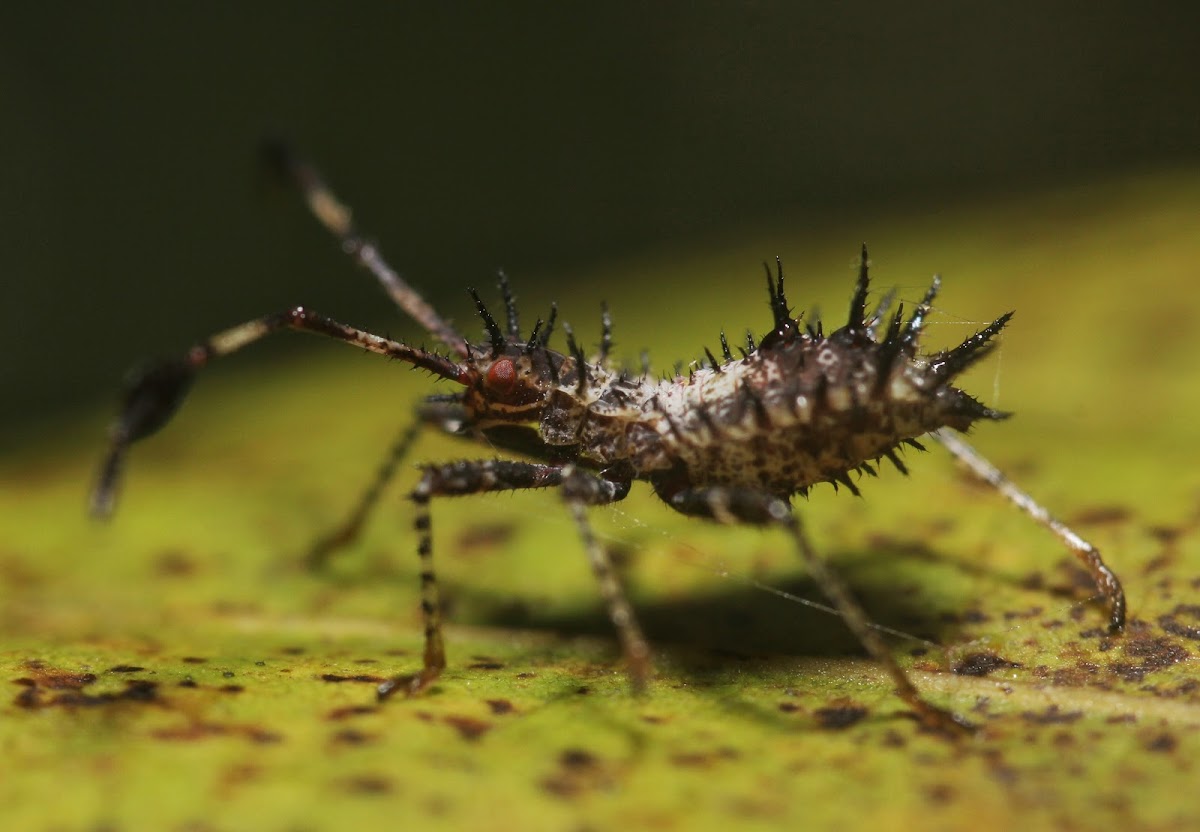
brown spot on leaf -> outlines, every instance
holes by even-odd
[[[317,677],[322,681],[333,683],[353,682],[362,683],[380,684],[385,681],[384,677],[366,674],[348,675],[343,675],[327,673]]]
[[[1127,507],[1118,505],[1100,505],[1085,509],[1075,514],[1072,519],[1075,524],[1084,525],[1107,525],[1127,522],[1131,519],[1132,513]]]
[[[1155,525],[1148,528],[1148,533],[1156,540],[1165,545],[1169,545],[1173,543],[1182,535],[1184,530],[1181,528]]]
[[[598,765],[598,758],[587,750],[575,748],[568,748],[561,752],[559,756],[559,765],[563,768],[570,770],[590,769]]]
[[[551,795],[565,799],[575,798],[586,792],[611,786],[612,778],[596,756],[586,750],[575,748],[569,748],[561,752],[558,759],[558,770],[540,781],[541,787]]]
[[[1003,658],[993,653],[981,652],[975,652],[967,655],[953,667],[953,672],[959,676],[984,677],[997,670],[1004,668],[1010,669],[1022,667],[1021,664]]]
[[[351,728],[347,728],[337,732],[330,738],[333,744],[358,746],[367,744],[378,740],[378,735]]]
[[[681,767],[710,769],[719,762],[737,759],[740,755],[736,749],[727,746],[704,752],[685,752],[673,754],[670,758],[671,763]]]
[[[365,795],[379,795],[390,794],[394,789],[392,781],[383,775],[365,774],[348,778],[342,781],[346,789],[352,794]]]
[[[233,737],[242,738],[258,744],[272,744],[281,742],[284,738],[278,733],[248,723],[219,723],[198,721],[183,726],[159,729],[152,732],[154,738],[167,741],[195,741],[217,737]]]
[[[1184,647],[1165,637],[1154,637],[1140,635],[1128,637],[1122,646],[1123,656],[1139,661],[1114,662],[1109,664],[1109,669],[1127,681],[1138,682],[1142,681],[1147,673],[1163,669],[1188,658],[1190,654]]]
[[[1010,621],[1035,618],[1039,616],[1044,612],[1044,608],[1039,605],[1035,605],[1023,610],[1008,610],[1003,613],[1004,620]]]
[[[130,665],[116,665],[118,666],[111,667],[108,672],[117,673],[129,673],[142,672],[146,669],[140,666]]]
[[[492,723],[472,717],[448,715],[442,718],[444,722],[457,730],[461,738],[468,741],[477,741],[494,727]]]
[[[70,708],[103,706],[124,702],[153,703],[158,702],[157,683],[144,680],[127,680],[124,691],[87,694],[76,688],[69,688],[53,696],[46,696],[43,686],[25,686],[13,701],[19,707],[28,709],[54,707]]]
[[[493,715],[504,715],[513,712],[515,709],[514,705],[508,700],[504,699],[490,699],[485,701]]]
[[[209,661],[205,658],[192,656],[186,656],[181,659],[182,662],[189,664],[203,664]]]
[[[23,666],[32,673],[30,677],[15,680],[17,684],[36,686],[58,690],[77,690],[97,682],[97,676],[93,673],[64,671],[51,668],[46,663],[39,660],[31,660],[25,662]]]
[[[1101,668],[1097,663],[1079,659],[1072,667],[1058,668],[1052,672],[1051,677],[1056,685],[1069,686],[1082,686],[1095,682],[1099,676]]]
[[[870,713],[866,707],[849,703],[844,704],[835,704],[818,709],[813,712],[819,727],[828,730],[842,730],[854,725],[863,719]]]
[[[155,570],[161,577],[178,578],[190,576],[197,571],[196,563],[183,550],[169,549],[160,553],[155,562]]]
[[[481,670],[497,670],[502,669],[506,666],[500,662],[492,660],[485,661],[477,661],[468,665],[468,669]]]
[[[954,798],[956,793],[953,787],[947,784],[934,784],[925,788],[925,794],[927,799],[931,802],[937,804],[945,804],[951,802]]]
[[[456,540],[455,550],[458,554],[465,555],[485,554],[493,551],[507,542],[515,535],[517,525],[513,523],[492,523],[469,526],[461,531]]]
[[[1052,705],[1044,711],[1038,712],[1027,711],[1022,713],[1022,718],[1031,723],[1040,725],[1059,724],[1070,724],[1080,719],[1084,714],[1080,711],[1063,711],[1056,705]]]
[[[1158,622],[1160,627],[1166,632],[1193,640],[1200,641],[1200,605],[1190,604],[1177,604],[1170,613],[1159,617]],[[1193,624],[1180,621],[1182,617],[1198,623]]]
[[[227,684],[218,688],[219,691],[225,693],[240,693],[244,691],[244,686],[235,684]]]
[[[339,721],[347,719],[354,716],[358,716],[375,713],[378,709],[378,706],[366,705],[354,705],[335,708],[326,714],[326,719],[332,721]]]
[[[778,710],[784,713],[793,713],[800,710],[800,706],[793,702],[784,701],[778,704]]]
[[[1176,737],[1170,734],[1163,732],[1152,737],[1147,741],[1145,746],[1148,751],[1162,753],[1169,753],[1175,751],[1178,745],[1178,741]]]

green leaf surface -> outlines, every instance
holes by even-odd
[[[362,826],[513,829],[718,828],[1182,828],[1200,823],[1195,787],[1200,749],[1200,478],[1195,463],[1200,176],[1178,171],[1007,201],[802,230],[788,222],[596,269],[521,294],[529,318],[556,296],[568,320],[585,321],[605,296],[630,359],[644,343],[664,366],[698,357],[720,329],[767,328],[759,260],[782,253],[798,310],[818,302],[838,322],[850,293],[857,239],[871,241],[876,289],[897,285],[906,301],[919,296],[934,269],[945,277],[930,346],[955,343],[1010,307],[1018,312],[995,357],[973,371],[963,386],[1016,418],[978,429],[976,447],[1099,547],[1125,583],[1132,616],[1127,634],[1109,638],[1083,573],[1055,539],[955,468],[943,451],[907,456],[912,477],[890,472],[865,484],[862,500],[821,488],[799,505],[817,543],[880,623],[911,635],[892,642],[924,695],[981,726],[961,743],[923,733],[838,619],[778,594],[821,600],[782,535],[676,517],[639,486],[627,501],[594,513],[656,650],[656,681],[645,696],[632,696],[575,532],[554,494],[532,493],[434,503],[435,553],[447,603],[450,669],[426,696],[375,703],[373,683],[421,663],[416,560],[403,484],[394,489],[360,544],[317,574],[304,569],[301,553],[348,509],[414,402],[432,389],[425,377],[330,346],[325,358],[246,369],[233,360],[209,370],[172,426],[134,451],[116,519],[96,525],[84,517],[85,494],[101,448],[102,414],[27,444],[0,468],[0,680],[0,803],[7,829],[329,829]],[[414,461],[490,456],[490,450],[435,436],[421,442]],[[594,342],[599,325],[576,327]]]

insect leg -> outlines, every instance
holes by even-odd
[[[607,550],[597,540],[588,521],[586,507],[619,501],[627,495],[631,484],[627,481],[609,481],[573,467],[568,473],[563,486],[563,496],[571,512],[584,545],[586,554],[619,639],[634,691],[640,693],[645,689],[652,674],[651,651],[615,571]]]
[[[635,688],[643,687],[649,675],[650,651],[603,547],[596,541],[586,520],[585,507],[617,501],[627,496],[629,481],[612,482],[583,472],[568,465],[498,461],[467,461],[427,467],[411,497],[417,509],[414,526],[418,536],[418,553],[421,563],[421,603],[425,640],[423,667],[420,673],[395,677],[379,686],[378,697],[383,699],[400,690],[413,694],[420,693],[436,680],[446,665],[439,594],[432,556],[430,502],[434,496],[459,496],[499,491],[560,486],[582,536],[588,556],[622,644]]]
[[[969,725],[955,715],[937,708],[922,699],[909,677],[896,661],[880,634],[871,627],[869,618],[843,581],[816,552],[796,515],[786,501],[770,494],[742,488],[709,487],[683,490],[663,495],[672,507],[686,514],[706,517],[724,523],[744,523],[782,527],[791,535],[809,573],[837,609],[843,620],[872,658],[884,668],[892,679],[898,696],[910,706],[927,727],[949,735],[960,734]]]
[[[496,460],[469,460],[440,465],[425,466],[420,480],[410,496],[416,508],[414,527],[418,540],[418,556],[420,561],[421,603],[425,642],[422,670],[416,674],[399,676],[382,683],[378,689],[378,698],[383,699],[398,691],[414,694],[420,693],[436,680],[446,665],[443,637],[440,598],[433,562],[430,502],[435,497],[461,496],[499,491],[560,486],[563,480],[563,466]]]
[[[461,409],[458,405],[441,402],[425,402],[417,410],[417,418],[398,435],[371,481],[363,492],[347,517],[335,529],[318,539],[310,549],[307,560],[310,568],[321,569],[333,553],[350,545],[357,539],[368,517],[378,503],[388,485],[394,477],[401,463],[408,455],[423,428],[431,424],[438,425],[449,431],[453,430],[455,421],[462,417]]]
[[[307,331],[340,340],[363,350],[402,360],[445,378],[460,380],[466,370],[445,357],[345,325],[298,306],[279,313],[263,316],[223,331],[194,346],[181,358],[155,362],[132,373],[127,379],[120,413],[110,432],[110,445],[91,498],[91,509],[94,516],[105,517],[112,511],[125,454],[129,445],[158,431],[168,422],[181,404],[198,370],[214,359],[234,352],[274,332],[284,329]]]
[[[339,200],[313,167],[296,155],[285,142],[267,142],[263,148],[264,159],[270,167],[299,188],[312,214],[341,244],[344,251],[366,268],[397,305],[436,338],[464,359],[468,354],[465,339],[423,299],[384,259],[375,244],[362,236],[353,223],[351,210]]]
[[[1126,604],[1123,588],[1118,578],[1104,562],[1099,551],[1095,547],[1053,516],[1030,496],[1016,486],[1000,471],[957,435],[947,430],[939,430],[931,434],[974,474],[997,490],[1011,502],[1041,525],[1047,528],[1061,540],[1082,563],[1091,575],[1100,593],[1109,604],[1109,631],[1116,634],[1125,628]]]

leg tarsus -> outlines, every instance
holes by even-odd
[[[440,676],[444,668],[440,667],[424,667],[421,671],[411,674],[402,674],[387,680],[379,685],[376,690],[377,700],[381,702],[392,697],[395,693],[402,693],[407,696],[418,696],[424,694]]]

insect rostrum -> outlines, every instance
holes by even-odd
[[[424,426],[511,452],[521,460],[488,459],[424,465],[413,492],[426,646],[422,670],[381,685],[380,697],[401,689],[416,694],[432,683],[445,666],[439,598],[432,557],[430,504],[437,498],[514,489],[557,488],[574,519],[618,635],[634,686],[642,687],[651,674],[650,651],[603,548],[592,535],[585,508],[624,499],[634,481],[647,481],[661,499],[679,512],[722,522],[775,526],[787,531],[808,569],[874,659],[888,670],[900,695],[928,725],[954,731],[958,719],[924,702],[838,576],[815,553],[789,500],[825,481],[858,493],[855,477],[878,474],[875,465],[884,459],[906,474],[897,450],[930,435],[1028,514],[1055,533],[1088,568],[1109,607],[1110,630],[1122,630],[1125,613],[1123,590],[1094,547],[1056,520],[956,436],[979,422],[1005,418],[953,385],[957,375],[987,354],[1012,313],[1003,315],[954,348],[929,355],[919,354],[922,329],[939,286],[937,277],[911,315],[885,300],[868,312],[868,259],[865,245],[846,323],[826,335],[820,323],[803,326],[788,307],[781,264],[765,275],[772,318],[770,332],[733,353],[722,333],[720,359],[708,352],[708,365],[660,379],[610,366],[611,321],[605,308],[599,355],[589,360],[565,323],[565,352],[549,346],[558,320],[556,307],[524,332],[505,276],[499,281],[506,315],[502,327],[476,292],[470,291],[487,337],[476,343],[462,336],[393,271],[350,221],[350,214],[311,168],[282,147],[273,147],[270,159],[301,190],[314,214],[399,305],[445,347],[444,354],[357,330],[300,306],[249,321],[201,341],[180,359],[159,362],[131,375],[92,500],[95,515],[111,513],[126,448],[169,422],[200,367],[282,328],[312,332],[405,362],[461,386],[455,393],[428,397],[346,522],[314,547],[314,561],[352,540]]]

